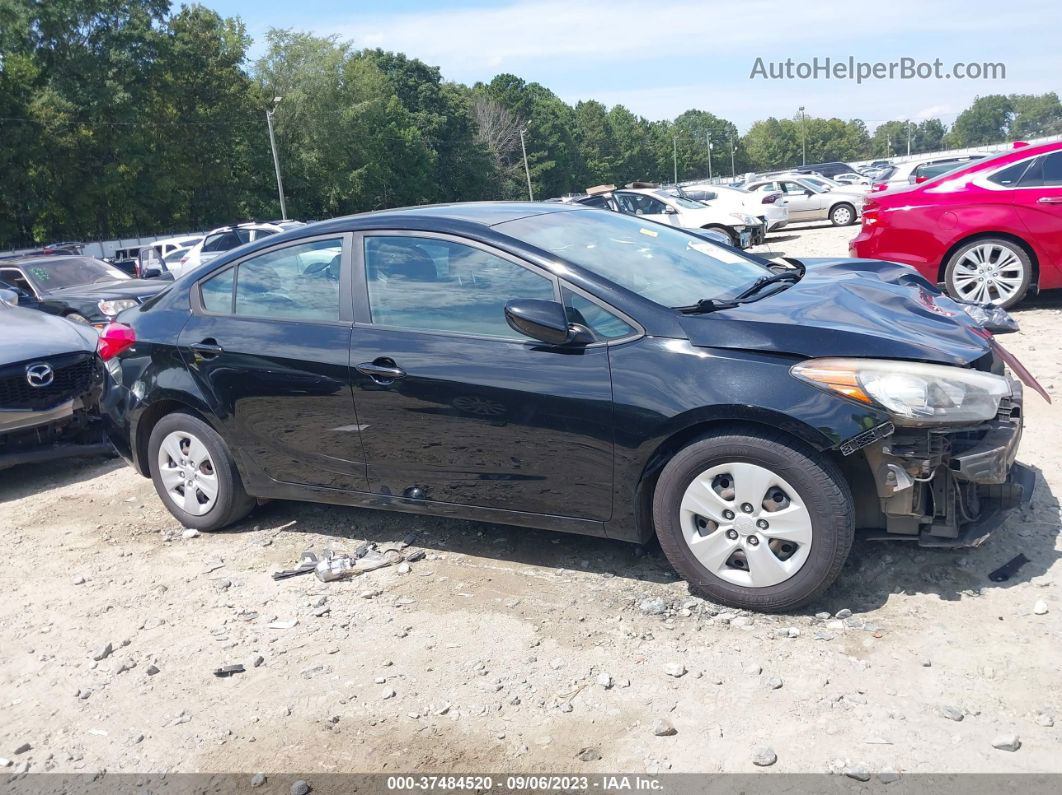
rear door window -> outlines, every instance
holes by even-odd
[[[340,317],[340,271],[342,238],[308,242],[270,251],[243,261],[236,268],[235,314],[267,318],[313,321],[338,321]]]
[[[1030,165],[1030,161],[1023,161],[1006,167],[987,177],[988,181],[1004,187],[1014,187],[1018,185],[1026,171]]]

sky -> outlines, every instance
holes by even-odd
[[[260,55],[268,28],[293,28],[352,41],[355,47],[379,47],[404,53],[440,67],[445,78],[470,84],[506,71],[547,86],[568,103],[594,98],[610,106],[619,103],[650,119],[673,118],[691,107],[706,110],[735,122],[742,132],[757,119],[794,116],[802,104],[808,115],[863,119],[872,128],[887,120],[939,118],[948,123],[979,94],[1062,92],[1062,3],[1057,0],[897,0],[845,3],[834,0],[727,0],[409,0],[350,2],[317,0],[199,0],[226,16],[240,16],[255,40],[251,56]],[[867,62],[942,60],[944,73],[956,63],[1004,63],[1006,78],[900,80],[750,79],[756,60],[809,62],[814,58],[846,61],[850,57]]]

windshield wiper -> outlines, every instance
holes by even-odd
[[[799,281],[803,274],[800,270],[786,270],[770,276],[765,276],[758,279],[751,285],[736,296],[734,300],[737,301],[747,298],[758,292],[763,288],[772,284],[788,281],[794,282]]]
[[[678,311],[684,314],[701,314],[726,309],[734,308],[739,305],[738,301],[711,299],[701,299],[695,304],[686,306],[676,307]]]

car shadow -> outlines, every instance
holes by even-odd
[[[1013,315],[1020,319],[1022,311],[1051,309],[1062,310],[1062,290],[1056,289],[1039,293],[1035,296],[1024,299],[1020,304],[1008,310]]]
[[[0,503],[19,499],[60,487],[95,478],[125,466],[124,462],[114,453],[70,458],[31,464],[23,464],[0,471]]]
[[[276,501],[263,507],[229,532],[248,531],[257,526],[278,527],[294,522],[286,531],[324,535],[335,539],[335,548],[351,550],[364,540],[384,546],[415,532],[414,547],[558,570],[582,571],[647,583],[672,584],[681,580],[666,559],[655,540],[643,547],[613,540],[495,524],[357,508]],[[840,578],[821,599],[796,612],[805,615],[848,608],[858,613],[870,612],[885,605],[893,594],[932,593],[947,601],[978,597],[986,589],[1015,587],[1045,573],[1061,555],[1054,547],[1059,531],[1059,500],[1050,490],[1039,469],[1032,507],[1014,510],[981,547],[948,550],[919,548],[914,542],[873,542],[857,538]],[[990,581],[987,575],[1020,553],[1030,560],[1006,582]],[[307,545],[328,546],[316,541]]]

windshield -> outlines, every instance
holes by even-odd
[[[734,251],[677,228],[621,214],[589,211],[571,211],[540,214],[498,224],[494,228],[510,236],[583,267],[645,298],[669,307],[689,306],[703,299],[724,299],[736,296],[759,278],[771,275],[769,269]]]
[[[37,260],[23,265],[23,272],[38,290],[44,292],[71,287],[118,280],[125,280],[131,278],[127,274],[100,260],[89,257],[65,257],[61,258]]]
[[[703,209],[704,205],[697,201],[691,199],[687,197],[661,192],[657,194],[666,197],[670,202],[680,207],[692,209]]]
[[[821,191],[829,191],[833,186],[824,180],[813,177],[804,177],[799,181],[804,185],[819,189]]]

